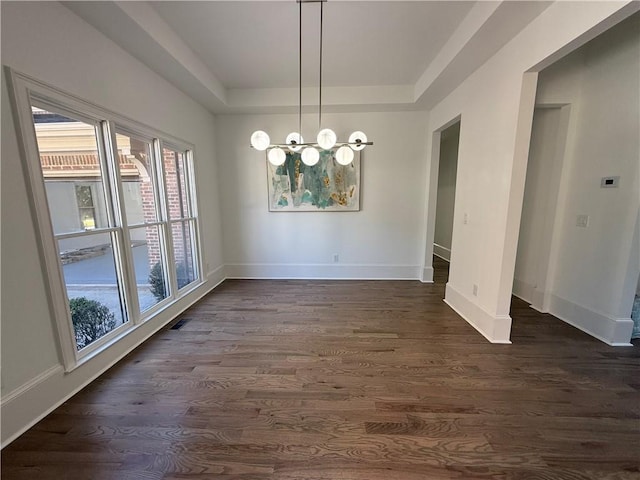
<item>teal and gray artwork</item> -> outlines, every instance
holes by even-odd
[[[354,160],[348,165],[344,166],[339,164],[335,159],[335,152],[329,151],[321,151],[318,163],[313,166],[307,166],[302,162],[300,153],[292,152],[287,152],[284,164],[276,167],[267,161],[268,175],[269,210],[274,211],[358,211],[360,200],[360,152],[355,152]]]

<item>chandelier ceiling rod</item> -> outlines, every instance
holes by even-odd
[[[302,138],[301,134],[302,130],[301,126],[302,118],[302,5],[303,1],[299,1],[299,120],[298,137],[299,137],[297,142],[298,144],[302,143]]]
[[[323,3],[325,2],[320,2],[320,46],[319,53],[320,57],[319,62],[319,106],[318,129],[320,130],[322,127],[321,123],[322,117],[322,77],[323,43]]]

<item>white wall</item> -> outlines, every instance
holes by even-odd
[[[2,398],[2,444],[6,442],[58,403],[76,391],[169,320],[222,278],[222,245],[213,136],[214,120],[212,115],[58,3],[2,2],[2,63],[70,93],[194,144],[204,244],[204,252],[209,278],[205,285],[110,348],[68,374],[63,373],[40,257],[28,192],[23,174],[4,72],[2,76]]]
[[[540,73],[537,103],[572,103],[571,123],[573,131],[566,151],[561,208],[554,233],[557,239],[548,311],[610,343],[627,343],[631,333],[630,315],[636,279],[640,269],[638,261],[640,246],[635,238],[640,199],[640,64],[640,14],[636,14],[575,52],[578,59],[568,58]],[[606,176],[620,176],[620,187],[615,189],[600,188],[600,179]],[[577,215],[589,215],[589,224],[586,229],[576,226]]]
[[[428,134],[436,131],[461,115],[461,126],[452,253],[449,281],[446,291],[446,301],[492,342],[509,342],[511,321],[509,312],[529,142],[535,97],[535,73],[524,74],[530,70],[543,67],[546,62],[577,47],[637,9],[638,5],[619,2],[556,2],[542,13],[453,92],[430,111]],[[434,188],[436,182],[432,148],[429,156],[427,188]],[[433,227],[428,225],[425,246],[425,260],[429,263],[432,250]],[[429,219],[434,214],[433,206],[428,204]]]
[[[346,138],[352,130],[363,130],[374,144],[363,149],[361,164],[361,212],[267,212],[266,154],[249,148],[249,137],[254,130],[261,129],[268,132],[273,141],[285,138],[289,132],[297,129],[297,115],[234,115],[217,117],[217,157],[219,162],[224,226],[224,242],[228,276],[253,277],[364,278],[418,278],[421,261],[422,228],[424,157],[426,114],[422,112],[323,114],[323,123],[332,127],[340,138]],[[304,115],[303,120],[303,136],[308,136],[306,125],[316,125],[317,117]],[[339,263],[333,263],[333,254],[339,254]],[[316,127],[309,127],[310,134],[315,133]]]
[[[460,123],[456,123],[442,132],[440,139],[440,151],[438,172],[437,199],[434,240],[434,253],[445,259],[450,259],[455,199],[457,164]]]

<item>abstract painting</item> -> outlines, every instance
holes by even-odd
[[[299,152],[286,152],[286,158],[284,164],[276,166],[267,161],[268,179],[269,211],[275,212],[280,211],[358,211],[360,207],[360,152],[356,150],[353,161],[348,165],[344,166],[336,162],[334,151],[322,150],[320,154],[320,159],[316,165],[310,166],[303,163]]]

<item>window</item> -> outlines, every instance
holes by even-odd
[[[88,185],[76,185],[75,187],[76,199],[78,207],[81,227],[87,230],[92,230],[96,228],[96,224],[95,207],[93,201],[92,187]]]
[[[177,288],[181,289],[187,286],[198,278],[197,265],[192,239],[194,238],[195,218],[192,214],[191,200],[188,194],[187,153],[165,148],[163,154],[169,215],[170,219],[173,253],[176,263]]]
[[[162,168],[154,159],[152,142],[116,129],[116,142],[119,159],[118,164],[125,206],[126,222],[129,228],[140,312],[145,312],[169,296],[170,291],[167,264],[167,223],[160,207],[158,186],[165,182],[158,182]]]
[[[129,321],[123,295],[122,271],[118,269],[118,237],[121,233],[108,210],[106,199],[110,192],[105,189],[105,170],[99,149],[99,126],[60,113],[32,107],[34,128],[39,151],[40,167],[46,190],[50,216],[52,221],[58,254],[61,265],[77,349],[82,350]],[[97,208],[93,198],[102,198],[101,207]],[[104,218],[103,222],[96,221],[98,216]]]
[[[202,282],[201,276],[197,210],[192,168],[192,149],[180,141],[95,106],[66,95],[11,72],[29,173],[50,287],[66,369],[70,370],[124,334],[188,293]]]

